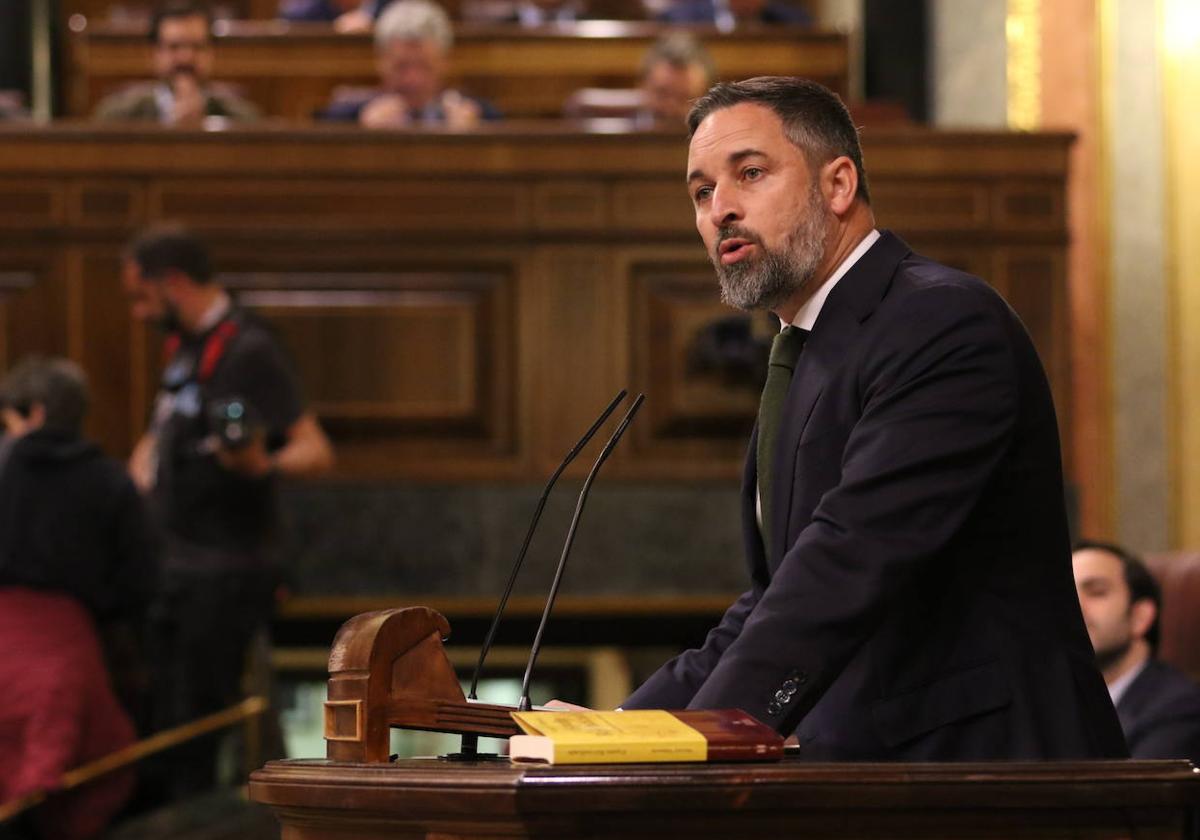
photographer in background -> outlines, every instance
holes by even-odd
[[[273,549],[279,525],[277,477],[311,475],[328,470],[334,461],[330,444],[314,415],[305,409],[298,382],[284,354],[265,325],[233,303],[228,293],[214,281],[205,245],[181,226],[165,226],[148,230],[134,240],[124,256],[122,283],[135,319],[160,325],[168,334],[165,350],[166,363],[149,428],[135,448],[128,466],[135,482],[151,499],[152,511],[167,536],[164,579],[150,619],[155,679],[155,729],[174,726],[228,706],[241,698],[240,683],[248,644],[270,616],[277,579]],[[161,776],[170,787],[165,796],[200,792],[214,786],[217,743],[212,738],[168,754],[173,766]]]
[[[226,87],[211,82],[214,54],[211,31],[211,15],[205,6],[191,0],[168,0],[158,8],[152,19],[149,33],[153,48],[153,67],[157,80],[134,84],[103,99],[96,108],[95,118],[107,121],[154,121],[171,125],[199,125],[205,117],[222,117],[237,121],[253,121],[260,117],[258,109]]]

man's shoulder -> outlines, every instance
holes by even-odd
[[[158,105],[156,95],[157,81],[141,81],[132,83],[104,97],[96,107],[94,114],[98,119],[156,119],[158,115]]]
[[[1172,710],[1187,711],[1200,717],[1200,685],[1182,671],[1167,663],[1157,660],[1151,660],[1124,695],[1131,703],[1136,705],[1140,699],[1144,707],[1167,711]]]
[[[1005,323],[1011,315],[1011,309],[996,289],[979,277],[968,272],[911,252],[899,260],[880,302],[877,321],[890,327],[897,319],[910,323],[909,332],[923,322],[932,329],[941,324],[977,322],[981,318],[995,324]]]
[[[234,87],[220,83],[213,83],[208,90],[208,103],[207,110],[210,116],[219,116],[238,121],[252,121],[261,118],[261,113],[257,105],[247,99]]]
[[[279,353],[281,347],[277,334],[272,326],[254,313],[246,310],[238,309],[234,317],[237,330],[228,348],[229,355],[236,357],[250,355]]]

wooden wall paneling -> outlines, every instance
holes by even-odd
[[[24,230],[52,228],[62,226],[66,221],[66,191],[63,183],[55,179],[17,177],[13,178],[0,178],[0,230]]]
[[[267,318],[293,357],[311,405],[331,433],[339,452],[339,470],[356,476],[383,477],[401,473],[431,478],[494,475],[487,462],[508,462],[514,458],[514,272],[510,265],[496,265],[489,271],[443,263],[436,272],[398,269],[391,273],[320,272],[224,273],[219,278],[247,308]]]
[[[12,299],[31,290],[37,282],[37,274],[33,271],[0,269],[0,371],[8,371],[18,359],[12,348],[10,336],[11,306]]]
[[[992,213],[997,228],[1008,231],[1038,231],[1058,233],[1065,238],[1067,229],[1065,198],[1061,184],[1049,179],[1039,181],[1023,179],[1016,182],[1003,182],[995,184],[992,193]]]
[[[121,261],[113,245],[83,245],[70,248],[68,263],[68,282],[77,301],[78,318],[73,318],[72,332],[79,351],[71,353],[87,372],[93,394],[97,396],[91,403],[86,431],[109,454],[120,457],[129,454],[145,422],[145,410],[148,398],[144,381],[138,388],[135,383],[145,379],[145,373],[135,370],[129,310],[120,285]],[[129,401],[135,394],[138,400],[136,413]]]
[[[0,240],[0,275],[5,281],[0,287],[0,304],[4,311],[3,318],[4,334],[2,339],[6,361],[9,366],[28,354],[69,356],[72,343],[69,333],[68,310],[68,289],[65,274],[65,260],[61,252],[52,245],[44,246],[11,243]]]
[[[97,379],[96,432],[109,448],[128,446],[144,424],[161,364],[156,331],[130,322],[115,286],[120,247],[137,225],[171,215],[193,223],[212,246],[216,266],[276,318],[312,373],[315,400],[328,410],[342,455],[339,477],[462,480],[543,479],[618,387],[646,391],[648,403],[607,474],[642,480],[736,479],[757,400],[754,391],[687,364],[698,334],[726,316],[681,183],[687,149],[682,139],[658,133],[614,135],[563,125],[528,124],[472,134],[267,130],[200,132],[61,126],[0,131],[0,269],[24,278],[2,300],[0,330],[5,358],[33,350],[76,355]],[[1027,321],[1048,369],[1066,431],[1071,431],[1062,264],[1068,244],[1048,184],[1064,185],[1062,136],[951,134],[914,131],[871,134],[867,147],[881,223],[901,233],[915,249],[992,281]],[[436,382],[427,378],[429,354],[459,360]],[[122,375],[103,366],[126,365]]]
[[[529,397],[532,401],[530,435],[533,474],[548,476],[621,387],[636,393],[623,371],[620,337],[628,333],[615,287],[608,247],[597,245],[543,245],[536,249],[525,302],[530,312],[526,337],[529,343]],[[588,462],[571,466],[570,475],[587,475]]]
[[[655,179],[619,180],[612,187],[611,213],[613,226],[624,229],[660,233],[680,234],[693,237],[702,253],[702,248],[695,224],[695,214],[683,180],[686,164],[686,149],[680,154],[679,177],[670,179]]]
[[[123,232],[141,225],[145,221],[146,205],[145,189],[138,182],[131,180],[89,178],[73,180],[68,183],[66,191],[66,217],[70,226],[79,228],[110,229]]]
[[[948,182],[929,179],[916,180],[889,179],[870,183],[871,201],[878,222],[883,228],[902,224],[906,233],[929,231],[977,231],[985,229],[991,220],[991,193],[986,183],[963,181]]]
[[[539,231],[602,231],[609,225],[608,198],[604,185],[595,180],[575,180],[565,181],[555,180],[549,182],[534,184],[532,189],[533,221],[534,228]]]
[[[647,401],[620,466],[626,475],[661,473],[663,464],[672,463],[671,473],[678,478],[735,478],[756,412],[769,342],[766,316],[749,317],[720,303],[716,277],[701,248],[643,247],[621,250],[616,256],[618,282],[625,291],[629,329],[624,335],[631,382],[647,394]]]
[[[530,188],[519,182],[346,179],[298,180],[205,178],[163,181],[150,187],[149,212],[152,217],[183,220],[199,230],[216,231],[257,227],[268,231],[299,230],[379,231],[402,237],[405,233],[460,230],[518,232],[529,229],[531,222]]]
[[[1002,293],[1021,319],[1033,340],[1044,365],[1052,388],[1062,437],[1066,441],[1071,429],[1071,379],[1066,292],[1066,271],[1065,256],[1060,249],[1052,247],[1028,247],[1014,246],[997,248],[994,257],[995,273],[1002,284]]]

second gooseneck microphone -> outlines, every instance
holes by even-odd
[[[628,392],[622,388],[582,437],[568,452],[559,466],[548,480],[531,521],[522,546],[512,569],[495,614],[482,645],[478,661],[474,670],[467,699],[473,700],[477,699],[477,687],[485,659],[492,645],[501,618],[530,545],[534,533],[551,491],[561,474],[576,457],[626,396]]]
[[[531,709],[529,690],[532,674],[541,645],[544,632],[558,592],[567,561],[590,488],[602,465],[607,459],[644,401],[644,394],[639,394],[636,398],[597,458],[579,494],[575,511],[533,644],[524,677],[518,707],[522,712]]]

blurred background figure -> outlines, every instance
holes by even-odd
[[[31,357],[17,364],[0,384],[0,403],[6,435],[0,445],[0,651],[0,680],[6,687],[0,706],[0,802],[58,787],[63,773],[132,743],[135,731],[128,712],[140,706],[147,682],[138,644],[145,608],[154,587],[156,564],[139,494],[121,466],[81,436],[88,399],[83,371],[69,360]],[[26,820],[39,837],[80,839],[99,831],[127,799],[134,783],[131,770],[111,775],[31,811]],[[120,678],[123,707],[113,690],[111,668]]]
[[[783,0],[675,0],[658,18],[665,22],[680,24],[713,24],[722,32],[732,31],[740,25],[751,24],[777,24],[810,25],[814,22],[808,12]]]
[[[152,16],[149,34],[153,47],[153,70],[157,80],[133,84],[108,96],[97,105],[94,116],[98,119],[112,121],[154,121],[174,125],[196,125],[206,117],[222,117],[238,121],[252,121],[260,116],[257,108],[228,88],[211,82],[214,58],[211,30],[212,18],[206,7],[191,0],[167,0]]]
[[[327,22],[333,23],[335,30],[342,32],[364,32],[370,30],[375,20],[391,0],[281,0],[279,11],[279,18],[290,21]]]
[[[640,82],[643,102],[640,120],[683,125],[692,103],[708,89],[715,80],[715,67],[709,53],[696,38],[686,33],[673,33],[660,38],[647,52],[642,63]]]
[[[318,474],[332,467],[332,450],[322,428],[305,405],[291,363],[265,324],[240,309],[214,279],[207,246],[183,227],[166,225],[146,230],[131,243],[124,258],[122,282],[135,319],[161,326],[168,334],[166,363],[149,428],[135,447],[128,466],[135,482],[147,493],[166,540],[163,579],[151,610],[154,727],[157,731],[180,725],[233,704],[243,697],[242,680],[250,642],[267,628],[279,583],[277,548],[280,536],[279,477]],[[207,737],[164,754],[159,798],[171,801],[212,789],[217,783],[218,740]]]
[[[558,23],[572,23],[584,18],[585,3],[581,0],[520,0],[514,6],[513,15],[507,22],[514,22],[526,27],[533,27]]]
[[[1106,543],[1080,542],[1073,554],[1073,568],[1081,606],[1099,667],[1107,685],[1133,758],[1148,759],[1186,758],[1200,763],[1200,687],[1179,670],[1155,658],[1161,598],[1159,586],[1141,559],[1121,547]]]
[[[490,104],[445,87],[448,55],[453,43],[453,29],[448,16],[442,8],[429,0],[399,0],[388,7],[375,27],[376,64],[381,83],[378,89],[335,92],[333,101],[317,118],[332,121],[355,121],[368,128],[392,128],[423,124],[441,124],[453,129],[471,128],[483,120],[498,119],[500,115]]]

